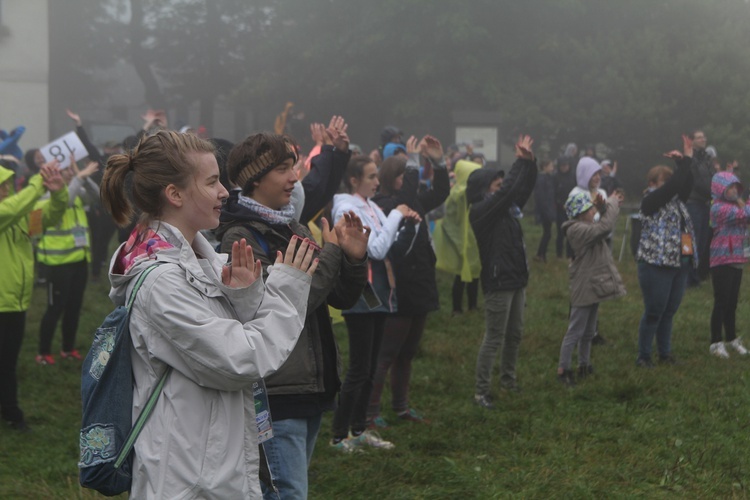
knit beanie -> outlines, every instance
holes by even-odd
[[[272,149],[267,151],[251,162],[247,163],[237,176],[235,183],[239,186],[246,186],[248,182],[253,182],[258,180],[268,173],[272,169],[281,164],[289,158],[291,158],[297,161],[297,154],[292,145],[288,145],[288,154],[281,158],[276,158]]]

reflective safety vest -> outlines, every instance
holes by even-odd
[[[83,261],[90,262],[90,241],[88,221],[81,198],[77,197],[72,207],[68,207],[63,216],[61,221],[57,226],[51,227],[44,231],[37,248],[37,258],[40,263],[51,266],[75,263]],[[45,200],[41,204],[49,202]]]

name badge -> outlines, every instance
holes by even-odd
[[[87,231],[84,227],[77,226],[72,229],[72,233],[74,237],[74,243],[76,248],[84,248],[88,246],[87,235]]]
[[[258,444],[262,443],[272,438],[273,436],[272,423],[266,388],[264,381],[262,380],[253,383],[253,392],[256,423],[258,432]]]

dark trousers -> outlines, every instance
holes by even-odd
[[[0,312],[0,410],[2,419],[13,422],[23,421],[24,415],[18,405],[17,394],[17,363],[22,343],[25,327],[26,312]]]
[[[117,229],[117,227],[110,215],[100,207],[96,207],[87,213],[91,236],[91,275],[93,279],[98,279],[102,268],[106,264],[109,254],[109,243]]]
[[[736,310],[739,296],[743,270],[729,265],[715,266],[711,270],[714,299],[714,303],[711,318],[711,343],[722,342],[722,328],[723,327],[726,341],[731,343],[736,337]]]
[[[565,245],[565,241],[564,234],[562,230],[562,224],[567,220],[567,216],[564,210],[558,209],[557,213],[556,226],[556,256],[559,258],[563,257],[563,249],[565,246],[567,257],[572,257],[572,251],[569,245]]]
[[[468,283],[466,283],[462,280],[460,275],[456,275],[452,287],[452,307],[454,312],[460,312],[464,309],[462,308],[464,288],[467,292],[468,302],[468,309],[473,310],[477,308],[479,283],[479,279],[476,279]]]
[[[349,314],[344,316],[348,331],[349,345],[349,367],[339,397],[339,404],[333,416],[332,430],[334,439],[342,439],[347,437],[350,427],[353,434],[357,435],[366,429],[366,414],[369,402],[386,319],[386,313],[373,313],[371,314]]]
[[[543,231],[543,234],[540,241],[536,255],[546,261],[546,255],[548,247],[551,237],[551,228],[552,222],[548,220],[542,220],[541,223]]]
[[[40,324],[39,354],[50,354],[52,341],[58,322],[62,316],[62,351],[70,351],[74,349],[80,314],[88,273],[87,262],[84,260],[79,262],[55,266],[45,266],[47,280],[48,298],[47,308]]]
[[[698,254],[698,269],[691,269],[688,279],[688,286],[695,286],[708,277],[709,273],[710,248],[712,236],[712,230],[709,224],[710,214],[710,209],[708,205],[703,203],[687,202],[686,207],[692,221],[696,239],[696,246]]]
[[[380,402],[387,372],[390,370],[392,401],[392,409],[397,413],[408,411],[409,407],[408,398],[412,361],[418,350],[419,343],[424,330],[427,315],[425,313],[409,316],[391,315],[387,318],[369,405],[367,412],[368,418],[374,418],[380,414]]]

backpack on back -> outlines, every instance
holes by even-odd
[[[152,393],[147,403],[135,423],[132,422],[133,393],[133,375],[130,354],[130,337],[129,324],[130,312],[138,290],[149,273],[160,264],[149,266],[139,275],[126,305],[118,307],[108,315],[96,332],[92,346],[83,362],[81,390],[83,411],[80,439],[79,479],[82,486],[96,490],[107,496],[113,496],[130,490],[132,480],[133,446],[136,439],[157,401],[171,368],[167,369]]]

